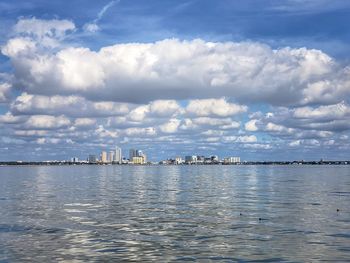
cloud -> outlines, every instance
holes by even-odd
[[[243,105],[239,105],[231,103],[228,103],[225,98],[220,98],[222,99],[214,99],[194,100],[190,101],[190,102],[186,108],[186,112],[192,115],[204,117],[213,116],[222,117],[226,117],[238,114],[238,113],[242,113],[247,111],[247,106]]]
[[[72,117],[88,117],[117,116],[127,114],[131,109],[137,106],[125,103],[105,102],[92,102],[78,96],[49,96],[35,95],[26,93],[22,93],[10,104],[10,108],[13,113],[19,115],[38,115],[42,114],[59,115],[64,115]]]
[[[276,2],[274,6],[270,8],[271,10],[299,14],[308,14],[328,12],[336,10],[341,10],[349,7],[349,3],[345,1],[339,0],[335,0],[331,2],[327,0],[289,0],[281,2],[280,1]]]
[[[73,22],[68,20],[60,20],[56,19],[48,20],[37,19],[35,17],[31,18],[19,19],[17,23],[14,28],[14,33],[27,35],[32,37],[41,39],[44,37],[56,38],[60,38],[64,37],[67,31],[71,31],[75,29],[75,26]]]
[[[344,102],[341,102],[336,104],[316,107],[302,107],[285,111],[284,115],[287,115],[283,118],[288,118],[287,125],[296,128],[310,130],[329,131],[334,132],[345,131],[350,129],[350,108],[348,104]],[[277,117],[281,119],[281,116]]]
[[[10,39],[2,48],[2,52],[12,60],[17,88],[33,94],[48,95],[70,95],[81,96],[91,100],[143,103],[155,100],[171,99],[175,100],[194,99],[209,99],[200,106],[194,102],[189,107],[189,111],[195,111],[195,107],[209,113],[224,117],[237,112],[242,112],[246,110],[238,105],[230,103],[222,97],[227,97],[239,102],[250,103],[260,102],[275,105],[310,105],[314,103],[329,104],[338,103],[339,99],[349,95],[350,78],[349,67],[342,68],[337,62],[322,51],[304,48],[294,49],[288,47],[275,50],[266,45],[255,42],[206,42],[200,39],[188,41],[181,41],[177,39],[167,39],[152,43],[138,43],[120,44],[104,47],[97,51],[93,51],[85,47],[70,47],[62,46],[59,50],[43,48],[41,42],[29,36]],[[75,27],[65,20],[62,29],[57,22],[50,24],[49,29],[35,30],[51,38],[55,33],[44,33],[54,31],[53,28],[57,23],[59,35],[63,35],[66,30]],[[217,101],[211,101],[212,98],[222,98]]]
[[[38,19],[33,17],[31,18],[25,18],[19,19],[13,30],[13,34],[15,34],[16,38],[10,40],[6,46],[4,54],[9,54],[13,55],[17,53],[10,52],[8,51],[19,50],[24,50],[24,48],[28,49],[28,47],[32,47],[29,50],[33,51],[35,45],[39,45],[43,47],[53,48],[58,46],[60,42],[64,39],[67,33],[75,30],[75,26],[73,22],[68,20],[57,20],[59,19],[46,20]]]
[[[191,120],[194,125],[206,126],[206,127],[210,126],[214,126],[219,129],[234,129],[239,127],[240,125],[240,123],[232,120],[231,118],[217,118],[203,117],[199,117]]]
[[[4,103],[9,101],[10,99],[11,89],[11,85],[7,83],[0,83],[0,103]]]
[[[36,45],[35,42],[30,39],[24,38],[15,38],[9,40],[6,45],[1,48],[1,51],[3,55],[14,58],[21,55],[26,55],[31,52],[35,52]]]
[[[153,127],[149,127],[145,128],[129,128],[124,131],[124,134],[127,136],[148,136],[146,137],[151,136],[151,137],[156,135],[157,133],[155,128]]]
[[[165,117],[171,116],[177,113],[180,113],[181,108],[177,101],[173,100],[158,100],[150,103],[149,108],[150,113],[151,111],[152,116]]]
[[[263,114],[251,114],[252,119],[245,124],[246,131],[264,132],[267,135],[281,139],[282,141],[291,140],[289,146],[295,146],[294,142],[302,140],[314,140],[323,141],[336,138],[340,139],[341,134],[350,132],[350,109],[347,103],[343,101],[339,103],[331,105],[325,105],[310,107],[312,106],[291,108],[281,107],[274,108],[274,111]]]
[[[10,112],[5,113],[4,115],[0,115],[0,123],[7,124],[21,123],[26,118],[22,116],[15,116]]]
[[[257,142],[257,139],[255,135],[251,135],[249,136],[240,136],[235,140],[238,142],[246,143],[250,143]]]
[[[300,140],[296,140],[291,142],[290,141],[289,146],[294,147],[300,146],[301,142]]]
[[[293,117],[297,118],[298,119],[307,119],[316,120],[322,122],[326,122],[331,120],[349,118],[350,120],[350,107],[343,101],[337,104],[322,106],[315,108],[309,107],[305,107],[297,108],[293,113]]]
[[[100,30],[100,28],[97,24],[93,23],[88,23],[83,26],[83,30],[86,32],[94,33]]]
[[[291,128],[286,128],[285,126],[277,124],[270,122],[268,122],[265,127],[265,130],[270,132],[287,133],[292,133],[294,130]]]
[[[56,129],[66,127],[71,124],[70,120],[64,116],[60,116],[56,117],[47,115],[34,115],[29,117],[27,121],[24,123],[23,127],[27,129]]]
[[[84,31],[87,32],[94,33],[100,30],[100,28],[98,25],[99,21],[103,18],[104,14],[114,5],[120,2],[120,0],[116,0],[118,1],[112,1],[108,3],[108,4],[104,6],[98,14],[96,20],[95,18],[92,22],[86,23],[83,27]]]
[[[17,130],[14,132],[16,136],[25,137],[29,136],[30,137],[39,137],[44,136],[48,134],[48,131],[44,130]]]
[[[39,145],[42,144],[57,144],[61,142],[61,140],[57,138],[39,138],[38,137],[37,142]]]
[[[95,119],[87,118],[76,118],[74,122],[74,126],[79,127],[87,127],[91,126],[90,127],[95,125],[96,124],[96,120]]]
[[[244,148],[256,150],[268,150],[273,148],[274,147],[269,144],[259,144],[254,143],[250,144],[244,144],[243,147]]]
[[[256,131],[258,130],[258,126],[257,128],[256,124],[258,120],[254,119],[251,120],[246,123],[245,124],[245,129],[248,131]]]
[[[168,122],[159,126],[160,130],[164,133],[173,133],[177,132],[179,126],[181,121],[177,119],[170,119]]]

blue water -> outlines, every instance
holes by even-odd
[[[0,170],[0,262],[105,261],[152,261],[163,262],[176,261],[221,262],[316,262],[321,261],[344,262],[350,260],[350,166],[50,166],[30,166],[16,167],[2,166]]]

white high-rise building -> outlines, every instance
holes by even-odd
[[[114,161],[114,157],[115,153],[114,151],[109,151],[108,158],[108,162],[111,163]]]
[[[115,149],[113,162],[120,164],[122,163],[122,153],[121,148],[117,147]]]

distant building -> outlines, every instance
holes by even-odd
[[[132,158],[132,163],[135,164],[144,164],[146,163],[144,157],[140,156],[136,156]]]
[[[122,153],[121,148],[117,147],[115,149],[113,162],[115,163],[122,164]]]
[[[143,161],[143,163],[146,163],[147,161],[147,157],[145,153],[144,154],[142,150],[133,149],[130,149],[129,152],[129,159],[133,164],[134,162],[134,156],[135,157],[141,157]],[[135,159],[135,160],[139,160],[137,159]]]
[[[143,155],[143,154],[142,150],[136,150],[136,156],[138,157],[142,157]]]
[[[175,164],[177,164],[178,165],[183,163],[183,161],[181,157],[176,157],[175,160]]]
[[[72,159],[71,157],[71,162],[75,163],[79,162],[79,159],[77,157],[73,157]]]
[[[210,157],[212,162],[219,162],[219,159],[217,155],[214,155]]]
[[[196,163],[199,164],[203,164],[205,160],[205,157],[203,156],[197,156],[197,160]]]
[[[144,153],[141,154],[143,155],[138,157],[142,157],[144,161],[144,163],[147,163],[147,155]]]
[[[89,163],[97,163],[97,160],[96,155],[89,155],[88,160]]]
[[[188,165],[189,164],[197,163],[197,156],[185,156],[185,161]]]
[[[100,160],[102,163],[107,163],[108,159],[107,158],[107,152],[106,151],[102,151],[101,153]]]
[[[213,163],[212,159],[210,157],[206,157],[204,160],[205,165],[206,164],[210,164]]]
[[[137,157],[137,153],[136,155],[137,150],[133,149],[130,149],[129,152],[129,159],[131,162],[133,157]]]
[[[233,164],[240,163],[240,157],[228,157],[224,158],[224,164]]]
[[[111,163],[113,162],[114,158],[114,153],[115,155],[114,151],[109,151],[108,158],[108,162]]]

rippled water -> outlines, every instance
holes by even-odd
[[[230,262],[287,262],[346,261],[350,259],[350,166],[140,166],[26,166],[22,167],[0,167],[0,262],[93,261],[152,261],[165,262],[169,261]]]

